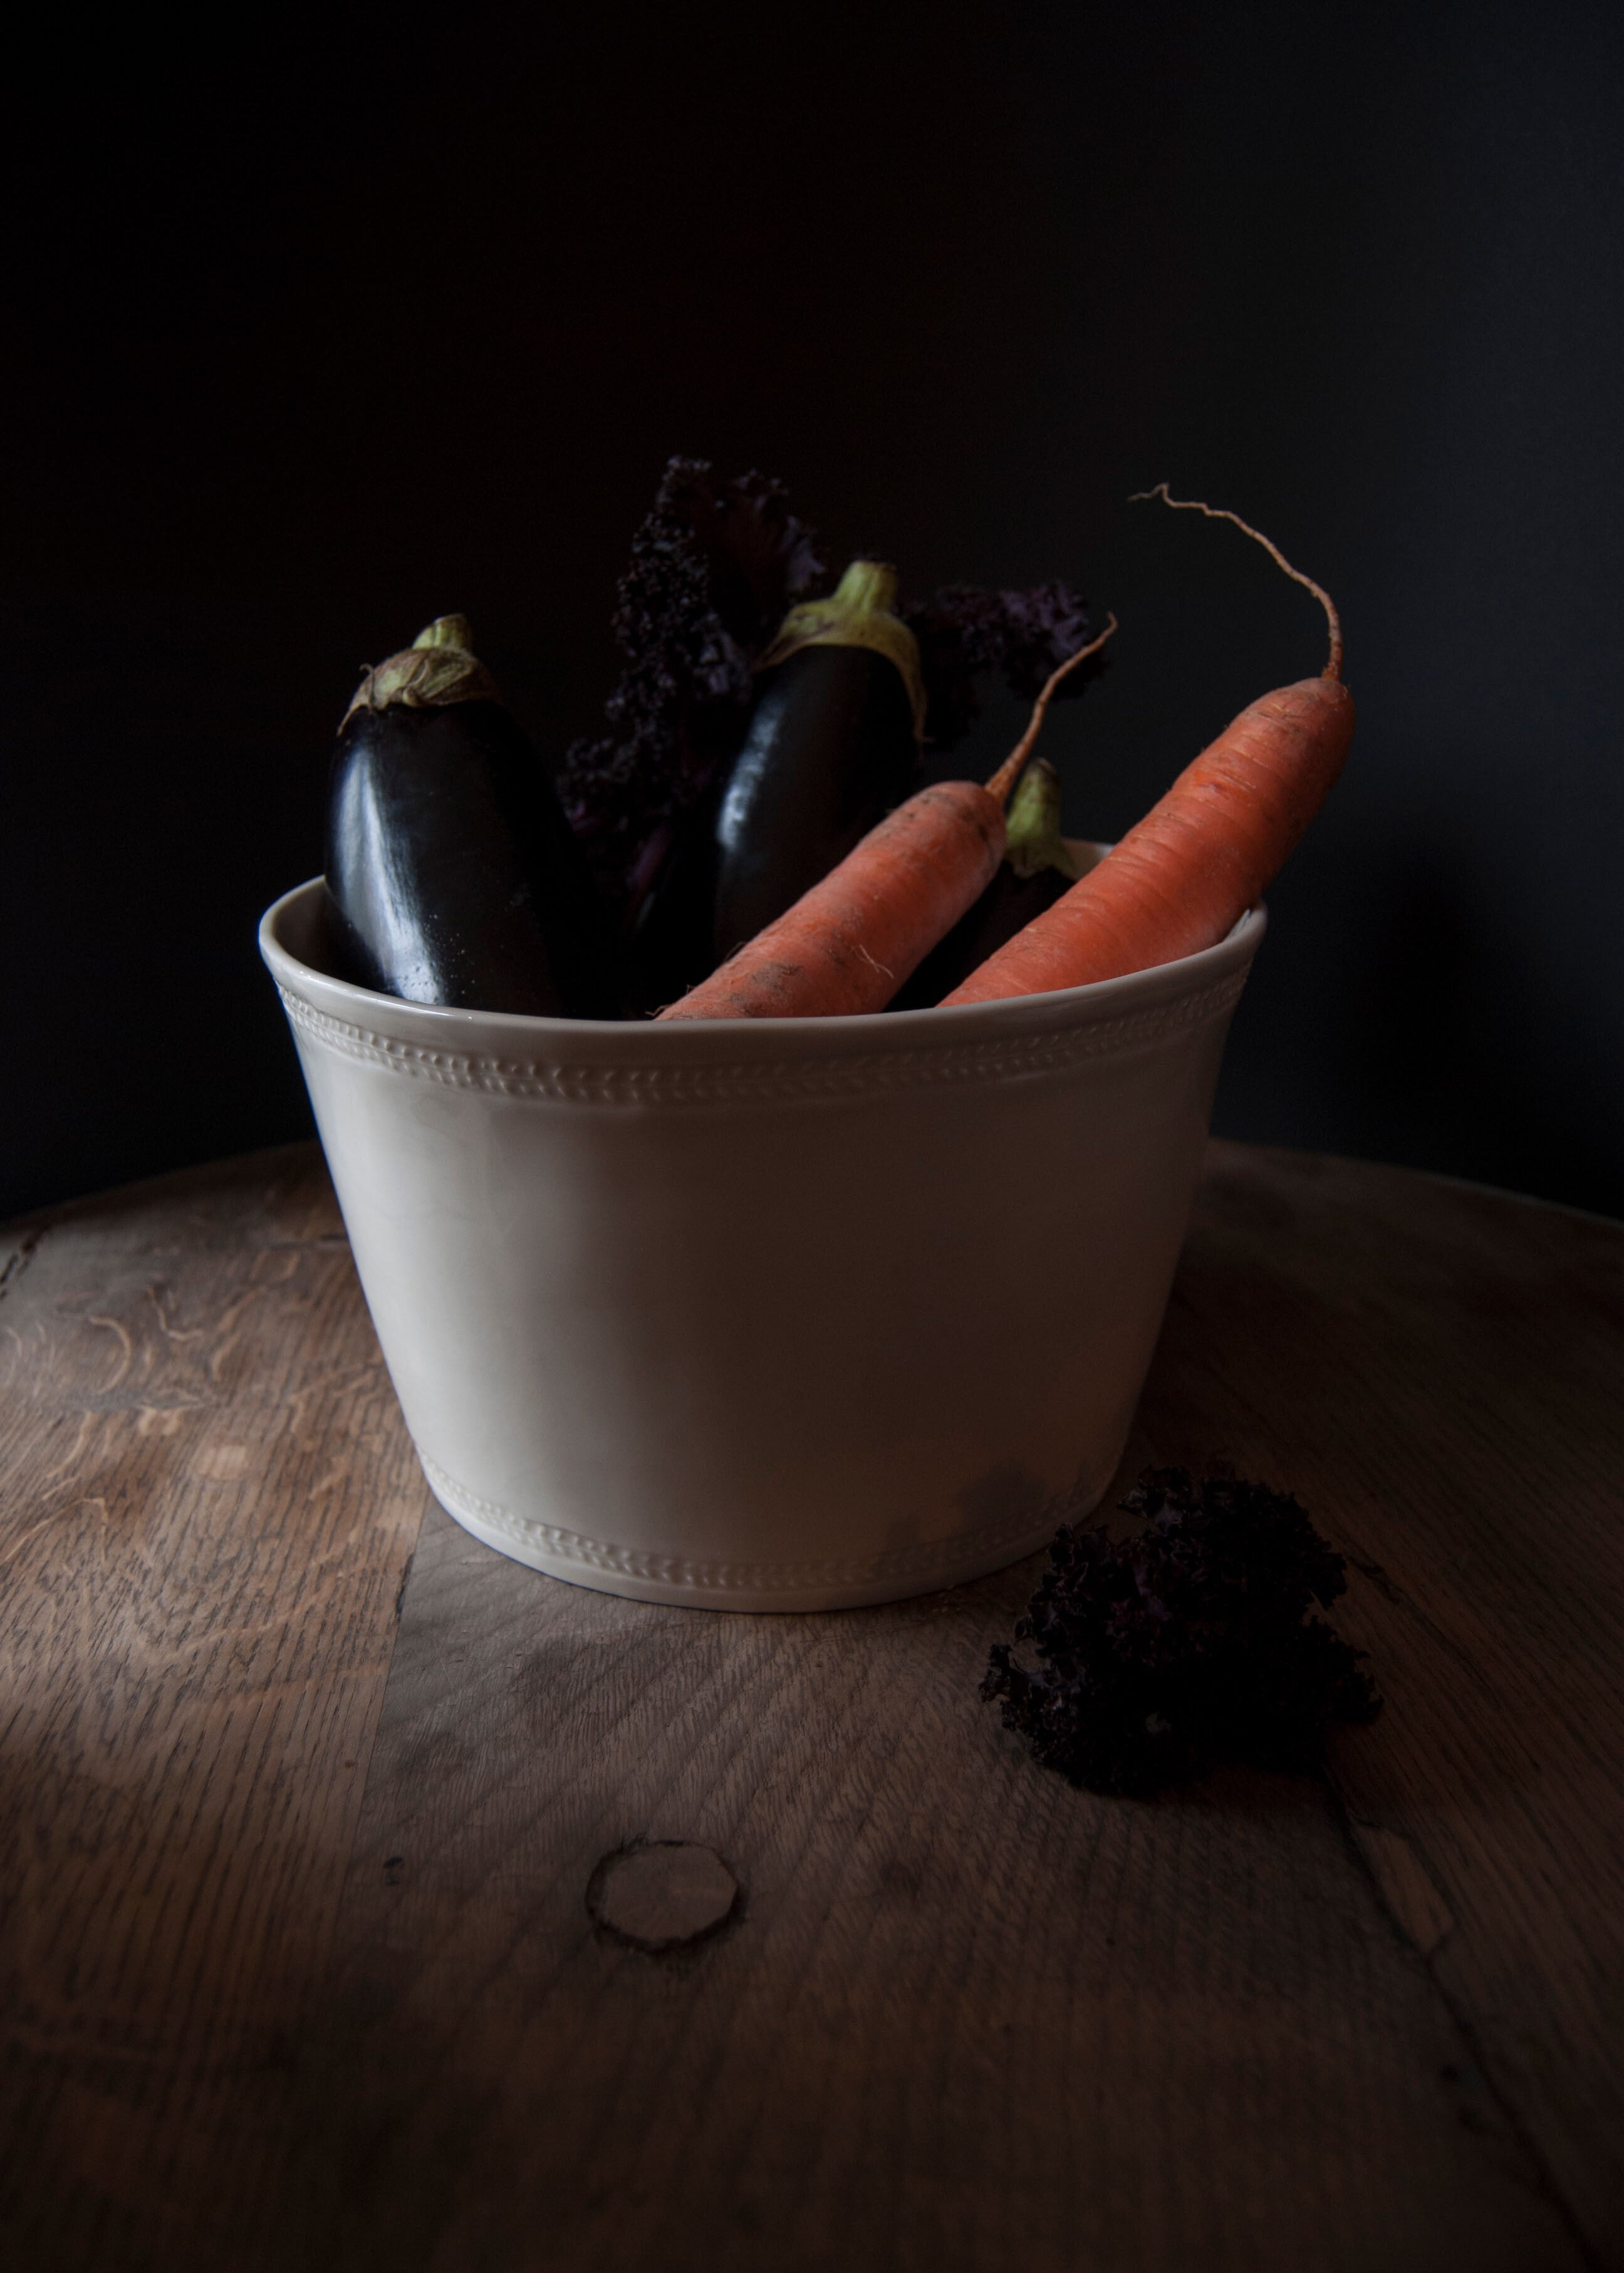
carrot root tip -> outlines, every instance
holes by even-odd
[[[1146,491],[1132,493],[1128,502],[1160,500],[1174,510],[1194,510],[1207,517],[1229,521],[1260,545],[1286,575],[1314,595],[1325,611],[1329,629],[1329,654],[1321,676],[1340,682],[1344,651],[1340,614],[1327,592],[1312,579],[1294,566],[1267,536],[1228,508],[1216,508],[1201,500],[1173,499],[1168,482],[1162,481]]]

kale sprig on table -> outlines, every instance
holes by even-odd
[[[784,484],[753,472],[728,481],[706,461],[674,457],[667,462],[652,508],[636,532],[611,623],[624,660],[621,679],[605,705],[605,732],[575,742],[566,754],[560,782],[561,799],[608,902],[623,912],[633,912],[670,844],[676,826],[740,749],[755,691],[754,671],[791,605],[828,591],[834,579],[813,530],[790,510]],[[1028,700],[1088,634],[1086,605],[1070,585],[1054,581],[1026,591],[992,591],[957,584],[900,610],[919,641],[927,698],[926,743],[933,755],[952,748],[978,715],[978,681],[996,677]],[[1077,671],[1056,693],[1071,699],[1104,663]]]
[[[1353,1649],[1309,1609],[1327,1607],[1345,1590],[1344,1562],[1317,1533],[1297,1499],[1221,1471],[1198,1483],[1183,1469],[1147,1470],[1121,1506],[1144,1524],[1133,1537],[1115,1542],[1104,1528],[1059,1530],[1043,1577],[1015,1632],[1015,1645],[996,1645],[981,1690],[1041,1763],[1093,1791],[1139,1796],[1192,1779],[1225,1756],[1288,1768],[1312,1766],[1332,1723],[1372,1720],[1380,1703]],[[1038,1662],[1028,1666],[1016,1654],[1024,1645]]]

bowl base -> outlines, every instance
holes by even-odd
[[[1060,1524],[1081,1520],[1098,1504],[1109,1479],[1064,1493],[1035,1515],[1033,1511],[968,1532],[841,1561],[748,1564],[695,1559],[622,1548],[523,1516],[467,1490],[417,1448],[425,1475],[437,1501],[464,1530],[490,1548],[549,1577],[632,1600],[669,1606],[752,1613],[812,1612],[868,1606],[932,1593],[989,1574],[1049,1544]]]

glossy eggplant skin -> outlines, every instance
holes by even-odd
[[[818,882],[914,786],[918,749],[909,694],[899,670],[886,656],[862,646],[819,645],[798,649],[767,674],[750,715],[745,739],[724,781],[693,810],[680,831],[633,936],[632,960],[637,1008],[650,1012],[676,1000]]]
[[[830,872],[912,787],[917,756],[911,704],[902,675],[889,658],[865,647],[828,645],[800,649],[774,670],[753,708],[746,738],[723,790],[713,826],[716,872],[711,946],[718,962],[773,920]]]
[[[330,776],[326,874],[330,951],[336,974],[408,1001],[461,1008],[565,1016],[615,1017],[620,1009],[613,942],[578,848],[538,757],[513,716],[495,701],[470,700],[423,707],[356,708],[341,731]]]

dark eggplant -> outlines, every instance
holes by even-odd
[[[1073,844],[1060,835],[1061,783],[1054,767],[1040,758],[1032,763],[1015,791],[1006,816],[1006,856],[982,895],[921,963],[887,1008],[892,1011],[936,1006],[975,969],[1061,897],[1093,862],[1086,849]]]
[[[650,1009],[676,999],[817,883],[914,785],[924,707],[916,641],[893,610],[895,571],[877,562],[853,562],[831,597],[792,608],[759,667],[764,677],[741,748],[729,770],[682,828],[638,927],[633,951],[640,1001]]]
[[[881,563],[853,562],[831,598],[792,609],[760,668],[770,675],[753,709],[744,743],[722,789],[714,824],[717,867],[712,944],[718,962],[786,910],[831,870],[884,814],[909,793],[917,767],[924,707],[916,641],[893,611],[896,572]]]
[[[329,949],[337,974],[409,1001],[470,1009],[569,1016],[616,1016],[619,992],[613,940],[576,843],[539,758],[471,651],[466,620],[449,616],[427,627],[412,647],[369,671],[342,726],[330,776],[326,872]]]

